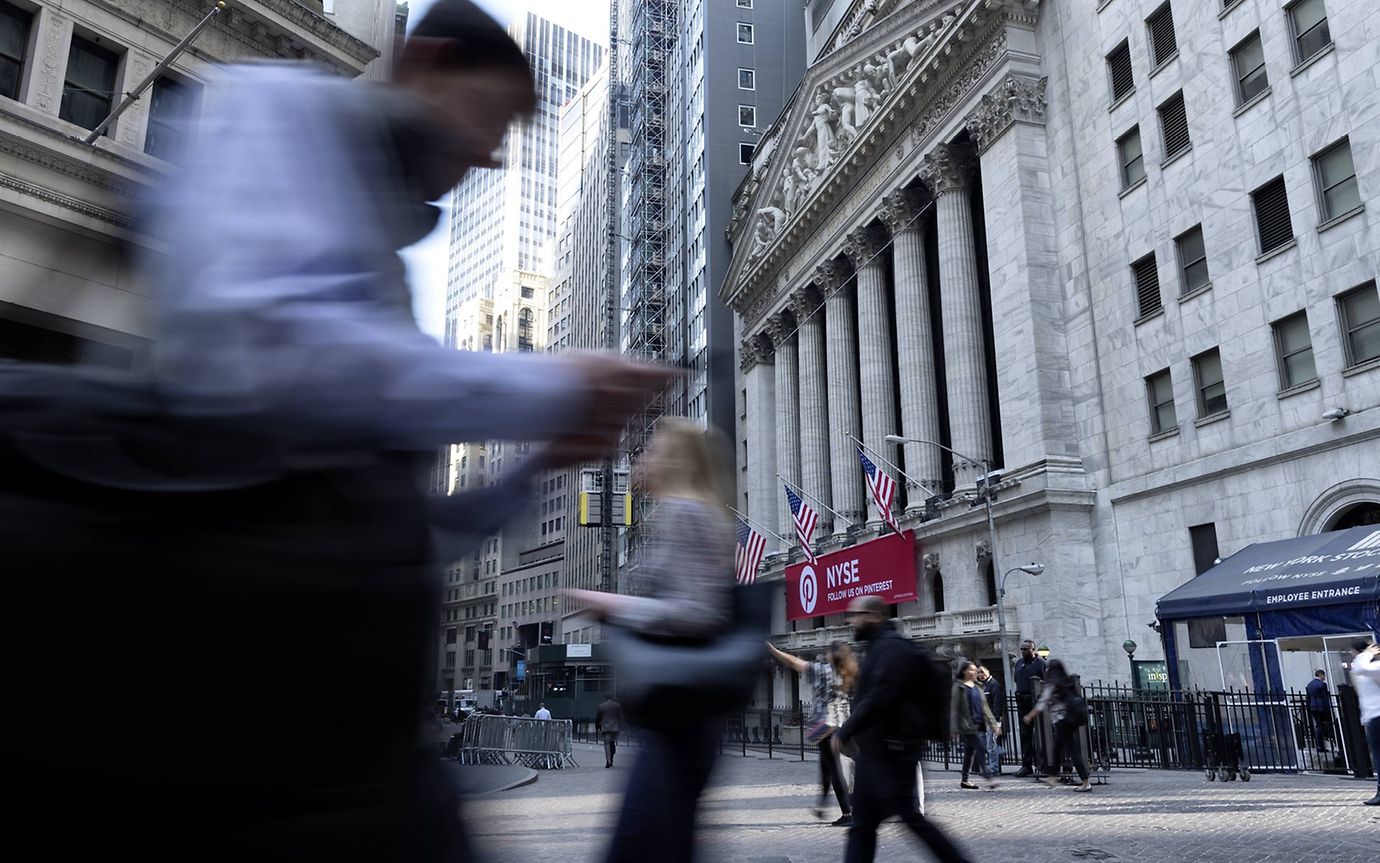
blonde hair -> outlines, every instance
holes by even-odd
[[[720,507],[728,505],[731,499],[725,495],[727,464],[725,453],[727,445],[722,433],[713,428],[704,429],[688,419],[669,417],[658,422],[653,445],[657,458],[652,468],[658,495],[695,499]]]

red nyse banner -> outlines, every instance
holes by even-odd
[[[806,562],[787,567],[785,576],[788,620],[842,613],[854,598],[869,594],[879,595],[888,605],[917,599],[913,531],[893,534],[818,557],[817,566]]]

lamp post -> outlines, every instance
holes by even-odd
[[[1130,685],[1131,689],[1136,689],[1136,677],[1134,661],[1134,653],[1138,646],[1135,641],[1129,639],[1124,642],[1122,646],[1128,657],[1128,661],[1130,664]]]
[[[1002,667],[1005,676],[1008,671],[1009,655],[1008,653],[1006,625],[1004,611],[1005,581],[1009,575],[1016,572],[1022,572],[1034,576],[1039,576],[1045,569],[1044,564],[1032,563],[1008,570],[1002,576],[999,584],[997,610]],[[1003,679],[1003,686],[1008,685],[1007,680]]]
[[[992,473],[990,460],[984,459],[976,459],[934,441],[892,434],[883,438],[889,443],[897,445],[909,443],[918,443],[936,447],[964,461],[981,467],[983,471],[983,487],[979,493],[984,503],[991,554],[991,562],[994,573],[1000,571],[998,560],[995,521],[993,513]],[[998,605],[998,621],[1002,646],[1002,668],[1005,676],[1010,674],[1009,659],[1006,654],[1004,612],[1002,605],[1002,590],[999,590]],[[1024,567],[1019,567],[1023,571],[1030,571]],[[1002,581],[1004,586],[1004,575]]]

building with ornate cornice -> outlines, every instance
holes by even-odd
[[[201,105],[210,72],[216,64],[264,59],[309,61],[348,76],[383,77],[391,56],[395,5],[377,0],[233,0],[133,105],[90,145],[84,140],[120,101],[123,94],[139,85],[216,4],[203,0],[0,0],[0,211],[0,359],[85,362],[128,368],[141,362],[150,336],[148,296],[132,264],[136,248],[157,249],[156,241],[137,232],[130,219],[131,202],[170,168],[168,161],[181,146],[195,146],[195,138],[169,119]]]
[[[1046,567],[1038,578],[1017,571],[1004,583],[1007,644],[1032,637],[1089,679],[1127,679],[1123,641],[1137,641],[1136,660],[1165,657],[1153,624],[1157,599],[1248,544],[1380,521],[1380,227],[1373,214],[1380,194],[1380,69],[1371,42],[1375,10],[1365,0],[867,0],[815,3],[805,9],[815,58],[792,102],[766,134],[734,202],[733,258],[719,294],[736,312],[740,338],[740,503],[754,520],[777,533],[760,578],[787,579],[774,620],[776,644],[806,654],[846,634],[839,616],[810,617],[817,595],[785,596],[807,583],[777,474],[822,502],[816,550],[848,558],[886,530],[864,482],[855,438],[900,482],[894,514],[916,540],[913,560],[890,575],[917,594],[894,609],[908,636],[998,666],[998,586],[1007,570],[1034,561]],[[978,497],[984,487],[994,493],[995,549]],[[1254,638],[1246,620],[1225,619],[1228,640]],[[779,678],[771,700],[790,700],[788,684]],[[1184,682],[1215,687],[1220,681],[1184,673]],[[984,483],[981,462],[1001,471]],[[889,434],[929,442],[887,443]]]

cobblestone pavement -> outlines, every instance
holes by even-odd
[[[957,773],[927,768],[927,813],[979,863],[990,861],[1170,861],[1176,863],[1377,863],[1380,859],[1380,810],[1358,804],[1375,792],[1375,783],[1330,777],[1254,775],[1249,783],[1207,783],[1199,772],[1113,770],[1110,783],[1084,795],[1007,777],[995,792],[960,791]],[[816,763],[722,756],[700,813],[701,863],[840,863],[847,830],[815,821],[809,811],[816,792]],[[465,812],[488,859],[555,863],[592,863],[601,859],[635,748],[622,753],[615,769],[603,770],[602,756],[592,745],[576,744],[580,769],[542,772],[536,783],[468,804]],[[881,829],[879,861],[932,860],[898,823]]]

